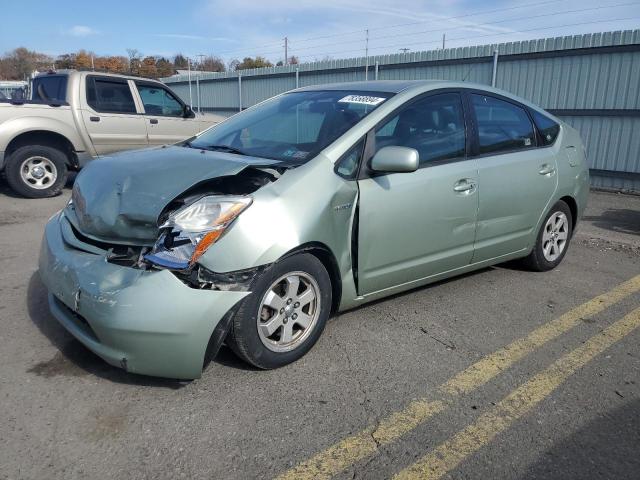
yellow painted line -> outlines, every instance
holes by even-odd
[[[640,290],[640,275],[639,275],[592,299],[533,331],[528,335],[483,358],[449,380],[438,389],[439,399],[421,399],[411,402],[402,410],[394,413],[382,420],[377,427],[371,426],[362,431],[343,439],[289,470],[278,476],[278,480],[317,480],[328,479],[362,460],[375,454],[379,446],[391,443],[445,409],[459,394],[468,392],[488,382],[502,371],[546,343],[580,324],[581,320],[589,318],[599,313],[630,295]]]
[[[482,359],[457,375],[440,387],[442,393],[452,395],[460,393],[467,393],[486,383],[505,369],[546,343],[558,337],[576,326],[584,319],[592,317],[640,289],[640,275],[621,284],[610,291],[598,296],[534,330],[527,336],[517,340],[505,347]]]
[[[605,350],[640,326],[640,307],[590,339],[582,345],[559,359],[548,368],[536,375],[511,393],[482,416],[478,420],[443,443],[421,459],[395,476],[393,480],[405,480],[424,479],[431,480],[440,478],[456,467],[466,458],[490,442],[500,433],[507,429],[515,421],[523,416],[560,386],[570,376]]]

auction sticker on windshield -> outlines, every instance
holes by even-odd
[[[378,105],[387,99],[373,96],[355,95],[347,95],[338,101],[338,103],[352,103],[368,105]]]

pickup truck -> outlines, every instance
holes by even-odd
[[[30,100],[0,99],[0,171],[4,171],[9,186],[17,193],[30,198],[39,198],[57,195],[65,185],[68,171],[78,170],[88,161],[120,151],[179,142],[223,120],[220,116],[196,113],[165,85],[157,81],[135,77],[95,72],[67,71],[40,75],[33,77]]]

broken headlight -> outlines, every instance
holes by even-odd
[[[167,268],[181,270],[190,267],[204,254],[206,250],[220,238],[235,218],[251,204],[251,198],[239,196],[205,196],[194,202],[171,213],[165,222],[160,226],[161,234],[153,248],[152,252],[145,256],[146,260],[156,265]]]

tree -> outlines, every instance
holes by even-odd
[[[158,78],[158,73],[156,63],[156,59],[151,56],[146,56],[142,61],[139,68],[138,74],[144,77],[151,78]]]
[[[71,69],[75,68],[76,62],[76,53],[68,53],[66,54],[59,55],[55,61],[55,67],[58,69]]]
[[[299,60],[300,59],[296,56],[291,56],[289,59],[289,64],[296,65],[300,63]]]
[[[129,72],[133,74],[139,74],[139,69],[140,71],[142,53],[136,49],[126,49],[129,59]]]
[[[109,72],[114,73],[125,73],[128,71],[129,63],[128,58],[121,56],[106,56],[104,57],[96,57],[94,61],[96,70]]]
[[[175,67],[175,69],[187,69],[188,67],[188,60],[183,54],[179,53],[173,58],[173,63]]]
[[[240,61],[237,59],[233,59],[228,62],[228,70],[233,71],[238,70],[238,65],[240,65]]]
[[[245,57],[242,62],[240,62],[235,66],[235,70],[240,70],[258,68],[271,67],[274,65],[270,61],[261,56],[256,56],[255,58]]]
[[[80,69],[93,69],[93,62],[92,58],[96,56],[92,53],[84,50],[81,50],[76,53],[75,58],[75,68]]]
[[[164,57],[159,57],[156,62],[157,73],[158,77],[169,77],[175,73],[175,68],[173,63]]]
[[[216,56],[211,55],[206,57],[205,57],[199,65],[199,69],[204,71],[211,72],[224,72],[226,69],[224,62],[222,59]]]
[[[0,67],[0,73],[4,78],[16,80],[22,80],[28,77],[35,71],[51,68],[53,64],[53,60],[51,56],[34,51],[29,50],[23,47],[19,47],[5,54]]]

